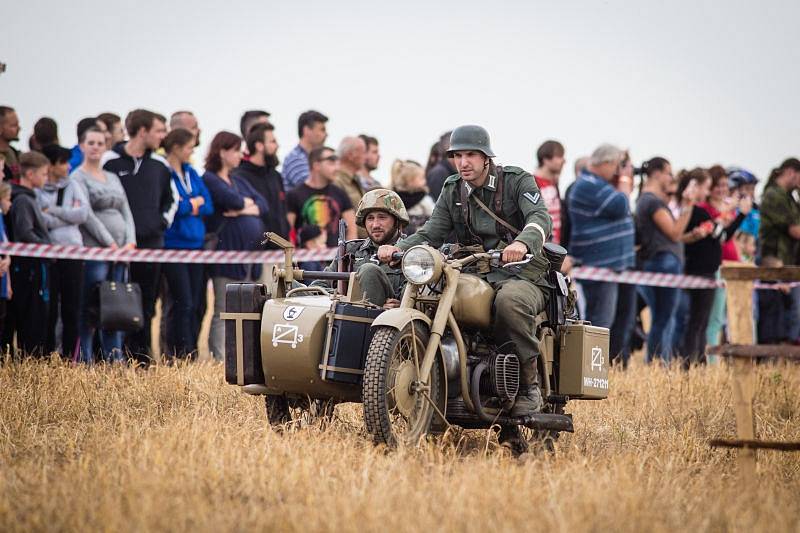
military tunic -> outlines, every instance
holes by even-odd
[[[485,277],[497,291],[494,304],[495,316],[495,340],[499,344],[509,340],[515,344],[522,367],[523,384],[530,385],[536,383],[536,358],[540,352],[535,333],[535,317],[545,309],[547,297],[541,287],[549,287],[545,274],[549,268],[541,248],[552,230],[552,221],[533,177],[520,168],[511,166],[503,168],[502,219],[521,232],[512,240],[524,243],[534,258],[517,274],[501,269],[492,269]],[[507,230],[498,227],[498,222],[475,202],[476,196],[492,211],[498,188],[498,176],[490,174],[482,187],[472,188],[457,174],[446,179],[432,215],[423,227],[414,234],[399,241],[396,246],[405,251],[412,246],[425,243],[438,248],[454,230],[460,244],[481,244],[485,250],[503,248],[509,244]],[[465,195],[468,201],[466,220],[462,200]]]
[[[374,305],[383,306],[387,299],[399,299],[406,280],[399,268],[393,268],[385,264],[376,264],[370,260],[377,254],[378,246],[370,239],[360,239],[348,242],[346,246],[346,253],[351,259],[351,271],[356,272],[356,276],[367,300]],[[336,259],[324,270],[329,271],[336,271],[338,267]],[[320,284],[318,281],[313,284]]]

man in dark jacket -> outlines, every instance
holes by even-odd
[[[47,338],[47,329],[50,303],[48,290],[50,261],[46,259],[16,256],[12,258],[11,269],[12,298],[8,316],[14,323],[17,334],[17,346],[23,355],[36,355],[43,356]],[[37,202],[34,190],[43,186],[48,176],[49,161],[45,156],[37,152],[28,152],[20,156],[19,161],[20,174],[19,184],[12,185],[12,205],[7,217],[8,235],[10,241],[37,244],[52,244],[42,212]],[[10,340],[7,334],[13,335],[13,326],[7,323],[5,342]]]
[[[287,217],[287,209],[286,196],[281,175],[276,169],[278,162],[276,154],[278,147],[274,134],[274,126],[267,123],[259,123],[252,127],[246,138],[247,149],[250,155],[249,160],[243,160],[240,165],[233,171],[233,175],[246,179],[265,199],[268,205],[269,209],[261,215],[266,231],[273,232],[288,239],[290,229]],[[276,249],[277,247],[269,243],[268,248]]]
[[[450,136],[452,132],[448,132],[443,134],[439,141],[441,153],[444,154],[441,160],[434,165],[426,175],[426,179],[430,192],[431,197],[435,200],[437,200],[441,192],[444,182],[448,177],[457,173],[450,160],[446,155],[450,146]]]
[[[129,113],[125,122],[130,139],[127,143],[118,145],[104,158],[104,169],[117,175],[126,193],[135,224],[137,247],[148,249],[161,249],[164,244],[164,232],[174,218],[178,205],[171,183],[171,172],[167,161],[154,153],[166,135],[166,118],[148,110],[138,109]],[[130,280],[141,285],[144,326],[140,331],[129,334],[125,341],[125,350],[142,362],[149,362],[151,323],[154,314],[161,269],[159,263],[132,263],[130,269]]]

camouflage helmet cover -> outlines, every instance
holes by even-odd
[[[410,222],[409,217],[403,202],[397,193],[388,189],[373,189],[365,194],[359,203],[356,215],[356,224],[361,227],[365,227],[365,221],[366,217],[370,212],[377,211],[383,211],[395,216],[403,227]]]

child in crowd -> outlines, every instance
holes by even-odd
[[[37,201],[44,214],[44,218],[53,244],[64,245],[83,246],[83,241],[80,226],[87,222],[91,208],[85,189],[67,174],[72,153],[69,149],[52,143],[41,149],[50,162],[48,180],[41,189],[36,190]],[[64,357],[72,359],[76,356],[79,346],[79,325],[84,273],[84,261],[75,259],[57,259],[51,263],[50,296],[50,315],[48,329],[48,340],[46,346],[48,352],[59,350]],[[57,339],[56,332],[59,316],[62,324],[61,342]]]
[[[13,297],[8,315],[13,321],[17,336],[17,346],[23,355],[45,355],[42,347],[46,345],[49,313],[49,299],[50,261],[39,258],[20,257],[12,257],[11,268],[11,277]],[[39,152],[28,152],[21,155],[19,160],[20,174],[19,184],[12,185],[12,203],[8,216],[8,236],[11,241],[24,243],[43,244],[52,244],[42,211],[37,203],[35,190],[43,187],[48,178],[49,160]],[[7,330],[4,335],[5,340],[9,338]]]
[[[395,160],[392,166],[390,188],[399,195],[405,206],[409,216],[410,222],[404,230],[408,235],[412,234],[419,228],[431,217],[435,203],[434,199],[429,195],[424,169],[420,164],[414,161]]]
[[[756,294],[758,305],[757,344],[779,344],[788,340],[788,324],[791,320],[790,315],[792,302],[790,285],[773,282],[760,282],[769,288],[758,288]],[[783,261],[773,256],[767,256],[762,259],[760,266],[767,268],[783,268]]]
[[[12,293],[10,285],[10,256],[6,256],[0,255],[0,339],[2,337],[5,319],[7,313],[8,301],[11,299]],[[11,207],[11,186],[5,182],[0,182],[0,242],[7,242],[8,240],[5,230],[4,221],[4,215],[8,214]],[[2,164],[0,164],[0,175],[2,175]]]

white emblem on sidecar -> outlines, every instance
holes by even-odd
[[[591,353],[591,371],[602,371],[603,363],[604,361],[602,348],[598,347],[593,347]]]
[[[288,321],[292,321],[298,318],[301,314],[305,307],[299,306],[289,306],[284,309],[283,314],[283,318]]]
[[[303,335],[300,335],[297,326],[285,324],[275,324],[273,330],[272,343],[273,347],[277,347],[279,343],[290,344],[293,349],[297,347],[297,344],[303,342]]]

